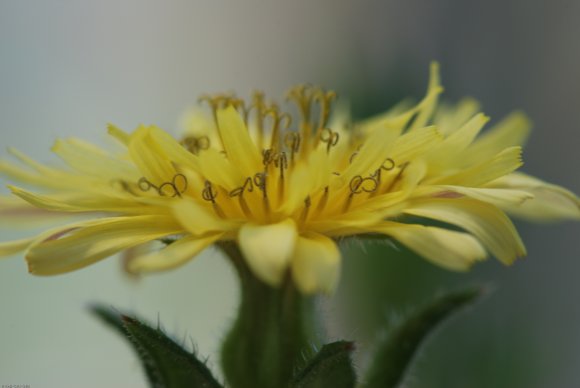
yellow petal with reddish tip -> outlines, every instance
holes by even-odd
[[[69,272],[87,266],[112,255],[122,250],[153,240],[170,235],[180,233],[184,231],[171,218],[160,216],[136,216],[134,217],[117,217],[95,221],[92,225],[73,230],[67,235],[46,241],[38,241],[31,245],[26,256],[30,272],[37,275],[54,275]]]

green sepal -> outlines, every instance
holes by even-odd
[[[223,388],[212,375],[205,363],[197,359],[196,355],[185,350],[177,343],[166,335],[159,327],[152,328],[137,318],[121,314],[111,309],[98,305],[89,307],[93,313],[129,340],[141,361],[151,387],[160,388]]]
[[[447,293],[439,296],[423,307],[416,310],[389,330],[387,335],[378,345],[371,365],[368,371],[364,386],[366,388],[387,388],[398,387],[413,359],[414,355],[425,338],[441,322],[453,313],[474,302],[482,295],[483,289],[478,287]]]
[[[290,388],[326,388],[330,387],[337,388],[354,388],[356,384],[356,373],[352,363],[351,355],[355,348],[353,342],[343,341],[339,341],[330,344],[326,344],[295,377],[290,385]]]

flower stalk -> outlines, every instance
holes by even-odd
[[[241,297],[237,316],[222,346],[221,361],[226,380],[233,388],[274,388],[286,386],[292,378],[299,365],[303,364],[304,351],[313,343],[314,311],[313,297],[302,295],[296,288],[288,276],[279,288],[274,288],[262,282],[249,269],[237,245],[233,243],[223,243],[219,245],[232,262],[240,278]]]

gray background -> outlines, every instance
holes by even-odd
[[[577,113],[580,102],[580,1],[351,1],[120,1],[4,1],[0,2],[0,146],[13,146],[42,160],[54,160],[48,150],[56,137],[76,136],[101,143],[107,121],[129,130],[143,121],[174,131],[180,115],[203,92],[235,90],[243,94],[257,87],[279,97],[290,84],[307,81],[336,88],[364,112],[377,111],[384,96],[419,96],[425,87],[428,62],[440,60],[446,96],[452,100],[468,94],[482,101],[485,112],[496,119],[517,107],[528,112],[536,126],[525,152],[525,171],[580,192],[579,164],[580,126]],[[144,384],[139,365],[126,345],[86,313],[87,302],[99,301],[137,312],[155,322],[159,314],[169,332],[194,338],[201,353],[213,355],[223,331],[234,314],[237,286],[228,266],[215,252],[208,252],[180,270],[131,282],[120,273],[118,260],[112,259],[66,276],[39,278],[29,276],[21,258],[0,261],[0,384],[29,384],[33,387],[138,387]],[[491,261],[479,266],[471,277],[492,280],[498,291],[473,312],[440,331],[443,337],[463,323],[474,329],[465,338],[474,340],[462,357],[476,361],[478,339],[501,344],[488,355],[485,367],[490,376],[507,367],[501,355],[515,347],[531,362],[520,365],[535,377],[515,387],[577,387],[577,366],[580,361],[579,249],[579,225],[571,223],[547,226],[519,224],[530,254],[526,260],[506,269]],[[421,367],[432,353],[454,374],[454,356],[436,353],[440,340],[429,344],[413,380],[422,386],[444,386],[436,373],[422,378]],[[2,241],[25,234],[2,222]],[[336,328],[331,335],[356,338],[357,330]],[[460,381],[458,387],[481,387],[464,375]],[[449,338],[444,348],[454,347],[458,339]],[[335,314],[334,303],[329,303],[328,314]],[[524,345],[512,340],[522,334]],[[419,281],[410,271],[409,281]]]

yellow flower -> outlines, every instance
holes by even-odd
[[[27,168],[2,161],[0,171],[12,179],[42,188],[44,194],[9,185],[13,193],[35,207],[55,212],[99,215],[41,233],[36,237],[0,244],[0,254],[7,255],[25,249],[30,272],[40,275],[58,274],[84,267],[116,253],[157,240],[173,241],[161,250],[133,255],[127,264],[129,270],[137,273],[169,269],[184,263],[215,242],[236,241],[254,275],[274,287],[280,284],[288,272],[302,293],[331,292],[339,278],[340,260],[336,239],[356,235],[384,235],[404,245],[437,264],[453,270],[464,270],[490,253],[506,265],[525,254],[525,248],[506,212],[535,219],[580,218],[578,197],[564,189],[516,172],[521,165],[521,145],[528,135],[529,123],[524,115],[516,112],[479,136],[488,119],[471,99],[437,109],[437,99],[442,90],[434,63],[426,96],[414,107],[399,106],[378,117],[352,124],[345,112],[330,115],[334,93],[300,85],[289,92],[288,97],[297,106],[297,114],[291,116],[256,92],[250,104],[226,95],[202,98],[210,105],[212,116],[190,115],[188,133],[179,141],[155,126],[140,126],[130,134],[110,125],[108,133],[120,142],[120,152],[111,153],[76,139],[58,140],[52,149],[68,166],[64,168],[45,167],[15,150],[11,151]],[[422,219],[438,220],[440,226],[424,226],[417,222]]]

